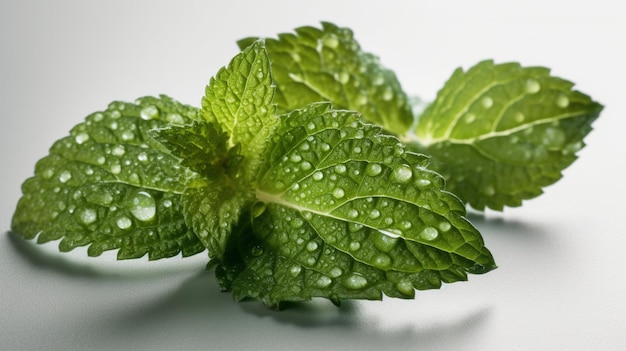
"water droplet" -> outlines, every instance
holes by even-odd
[[[359,215],[359,211],[355,209],[350,209],[347,214],[348,217],[352,219],[354,219],[358,217]]]
[[[310,170],[312,167],[311,163],[307,161],[303,161],[300,166],[301,169],[305,171]]]
[[[355,241],[354,241],[349,244],[349,250],[352,251],[356,251],[360,249],[361,245],[359,242]]]
[[[324,178],[324,174],[320,171],[316,171],[312,176],[313,180],[319,181],[323,179]]]
[[[116,119],[121,117],[121,115],[120,111],[116,110],[112,110],[111,112],[110,110],[110,117]]]
[[[333,197],[337,198],[338,199],[343,198],[345,195],[345,191],[341,188],[335,188],[332,193]]]
[[[54,169],[48,168],[42,174],[42,175],[45,179],[49,179],[53,177],[55,172],[54,173]]]
[[[467,113],[464,118],[464,120],[466,124],[470,124],[474,122],[476,120],[476,116],[472,113]]]
[[[525,116],[524,114],[520,112],[516,112],[514,118],[517,123],[520,123],[524,121],[525,120]]]
[[[166,120],[171,124],[181,125],[185,124],[185,120],[184,119],[180,114],[176,113],[172,113],[167,115]]]
[[[400,228],[403,230],[407,230],[411,228],[412,227],[412,223],[409,221],[403,221],[399,223]]]
[[[148,221],[154,219],[156,213],[156,209],[155,202],[152,196],[146,192],[140,190],[132,200],[132,206],[130,210],[134,217],[141,221]]]
[[[339,44],[339,41],[336,35],[332,34],[329,35],[323,38],[323,45],[333,49],[337,48]]]
[[[156,107],[151,105],[144,108],[140,111],[140,115],[142,119],[147,120],[153,119],[159,116],[159,111]]]
[[[106,162],[106,158],[103,156],[99,156],[96,161],[97,164],[101,165],[105,163]]]
[[[568,107],[570,102],[567,96],[563,94],[560,94],[557,99],[556,102],[557,106],[561,108],[566,108]]]
[[[311,241],[307,243],[306,248],[307,250],[311,252],[316,250],[318,248],[318,244],[316,242],[312,241]]]
[[[347,170],[347,167],[343,164],[339,164],[335,166],[335,172],[339,174],[345,174]]]
[[[295,153],[290,156],[290,160],[295,163],[298,162],[299,162],[303,159],[302,158],[299,154],[295,154]]]
[[[353,273],[343,279],[342,284],[345,288],[350,289],[356,290],[365,288],[367,286],[368,282],[366,278],[362,275],[358,273]]]
[[[322,151],[329,151],[330,149],[330,145],[326,143],[322,143],[320,147],[321,147]]]
[[[439,233],[437,229],[433,227],[427,227],[420,233],[420,237],[425,240],[429,241],[433,240],[437,238]]]
[[[414,291],[413,284],[409,281],[401,281],[396,284],[396,286],[397,290],[401,293],[408,296],[412,296],[414,295]]]
[[[402,165],[394,169],[393,174],[394,178],[398,183],[402,183],[404,184],[409,182],[412,177],[413,174],[411,168],[407,165]]]
[[[487,96],[482,98],[481,103],[484,108],[487,109],[491,108],[493,105],[493,99]]]
[[[326,276],[321,276],[316,282],[316,286],[320,288],[324,288],[328,286],[332,283],[332,279]]]
[[[251,248],[251,252],[252,256],[257,257],[262,255],[264,251],[263,247],[259,246],[260,245],[256,245]]]
[[[310,130],[315,130],[316,126],[315,123],[311,122],[310,121],[307,125],[307,129]]]
[[[166,208],[168,208],[172,206],[172,201],[170,200],[164,200],[162,203],[162,205]]]
[[[295,229],[301,228],[303,226],[304,222],[302,219],[298,218],[294,218],[290,223],[291,227]]]
[[[59,176],[59,180],[61,183],[65,183],[71,179],[72,178],[72,174],[69,171],[65,170]]]
[[[380,231],[380,234],[373,234],[372,239],[374,244],[380,251],[385,252],[390,252],[394,248],[397,243],[399,235],[392,234],[394,236],[387,234],[391,232],[387,230],[383,231]]]
[[[87,225],[92,223],[96,221],[97,219],[97,214],[95,210],[91,209],[84,209],[80,214],[80,219],[83,224]]]
[[[384,101],[390,101],[393,97],[393,91],[390,89],[392,88],[387,87],[384,91],[382,97]]]
[[[142,162],[144,162],[148,160],[148,157],[146,153],[144,152],[142,152],[137,155],[137,159]]]
[[[540,83],[533,79],[528,79],[526,82],[525,89],[528,94],[534,94],[540,91],[541,87]]]
[[[79,133],[79,134],[75,136],[75,140],[77,144],[82,144],[90,139],[89,134],[82,132],[84,133]]]
[[[365,171],[367,175],[373,177],[378,175],[382,172],[382,168],[380,164],[374,163],[370,163],[366,166],[366,170]]]
[[[300,184],[298,183],[296,183],[292,185],[291,189],[294,191],[296,191],[300,189]]]
[[[340,276],[343,272],[341,268],[337,267],[333,267],[330,271],[329,273],[332,278],[335,278]]]
[[[446,232],[451,229],[451,224],[449,222],[445,221],[439,224],[439,229],[444,232]]]
[[[362,150],[360,146],[356,146],[353,148],[353,152],[356,154],[362,153],[361,152]]]
[[[116,223],[119,228],[121,229],[125,229],[129,228],[132,224],[132,221],[127,217],[119,217]]]
[[[297,265],[295,265],[290,268],[290,273],[295,277],[299,275],[302,269],[301,270],[301,266]]]
[[[348,83],[350,79],[350,75],[346,71],[342,71],[336,74],[336,78],[339,83],[344,84]]]
[[[374,209],[370,211],[369,218],[374,219],[376,219],[380,217],[381,213],[378,209]]]
[[[559,128],[548,127],[545,131],[542,140],[543,144],[549,147],[556,147],[556,148],[560,147],[565,143],[566,137],[565,133]]]
[[[113,148],[112,153],[115,156],[122,156],[125,154],[125,150],[124,146],[120,145],[117,145]]]
[[[120,164],[115,164],[111,166],[111,173],[115,175],[119,174],[121,172],[121,168]]]
[[[135,138],[135,134],[131,131],[126,130],[128,131],[123,131],[121,135],[121,139],[125,141],[129,141],[134,139]]]
[[[373,264],[376,267],[380,269],[386,269],[390,267],[392,262],[391,258],[388,254],[381,253],[374,257]]]

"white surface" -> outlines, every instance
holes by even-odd
[[[498,350],[621,350],[626,348],[626,239],[624,232],[624,154],[626,58],[626,13],[618,1],[473,1],[237,1],[194,1],[3,1],[0,7],[1,171],[0,226],[0,346],[6,350],[220,349]],[[230,295],[220,293],[212,274],[204,272],[204,257],[148,263],[142,261],[116,262],[111,254],[95,259],[84,258],[84,250],[60,255],[53,246],[38,247],[9,236],[10,219],[20,194],[20,183],[32,174],[35,162],[46,154],[48,147],[88,114],[104,108],[112,100],[131,101],[140,96],[164,93],[197,106],[208,79],[237,52],[235,40],[248,36],[271,36],[304,25],[317,25],[322,19],[352,28],[363,48],[380,56],[384,65],[395,70],[408,93],[431,99],[457,65],[467,67],[485,58],[551,67],[554,73],[577,83],[576,87],[606,105],[577,162],[566,170],[564,178],[538,198],[520,208],[470,217],[481,231],[499,266],[498,270],[434,291],[418,292],[416,299],[347,303],[338,309],[323,300],[282,312],[269,311],[256,302],[235,304]]]

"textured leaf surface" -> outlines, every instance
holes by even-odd
[[[494,262],[479,233],[464,218],[464,206],[456,197],[442,190],[443,180],[439,175],[424,168],[428,158],[407,151],[394,137],[380,134],[380,127],[362,124],[357,113],[346,111],[332,111],[328,103],[315,104],[281,117],[281,122],[259,177],[256,194],[258,202],[252,210],[254,238],[246,230],[237,250],[243,263],[226,263],[216,268],[223,286],[234,291],[236,298],[253,297],[275,307],[280,301],[298,301],[321,295],[335,301],[347,298],[380,299],[383,292],[389,296],[412,297],[415,289],[438,288],[442,282],[465,280],[467,272],[481,273],[494,269]]]
[[[257,166],[259,156],[263,151],[273,127],[277,123],[276,116],[276,109],[272,102],[274,94],[274,88],[270,71],[269,59],[263,41],[257,41],[234,57],[227,67],[220,69],[215,77],[211,79],[202,102],[202,115],[207,121],[216,123],[222,127],[230,137],[229,146],[241,144],[241,153],[248,158],[243,162],[248,163],[252,174]]]
[[[491,208],[500,210],[505,206],[520,206],[522,201],[541,194],[542,188],[555,182],[562,177],[561,171],[576,159],[576,152],[583,147],[583,138],[591,129],[591,125],[603,108],[586,95],[572,89],[572,83],[550,75],[548,69],[539,67],[520,67],[516,62],[496,65],[490,61],[483,61],[467,71],[458,68],[438,94],[434,103],[428,107],[418,121],[416,136],[422,150],[434,156],[433,168],[445,176],[447,183],[447,188],[477,209]]]
[[[330,23],[324,22],[321,29],[310,27],[302,27],[295,30],[296,34],[286,33],[279,35],[278,39],[266,39],[266,46],[272,62],[273,77],[277,85],[277,92],[275,101],[282,112],[288,112],[314,102],[330,101],[337,107],[360,111],[366,120],[381,125],[386,129],[399,135],[406,134],[413,122],[413,117],[408,99],[393,72],[383,67],[376,56],[362,51],[358,43],[354,40],[352,31],[346,28],[340,28]],[[245,39],[240,41],[240,47],[245,48],[255,39]]]
[[[198,110],[178,103],[166,97],[148,97],[137,100],[137,104],[114,102],[104,111],[91,114],[85,121],[72,129],[69,136],[53,144],[49,154],[37,163],[34,176],[25,181],[22,188],[23,192],[12,221],[12,230],[29,240],[37,236],[40,243],[60,239],[59,248],[65,252],[79,246],[89,245],[89,256],[99,256],[104,250],[119,249],[118,258],[138,258],[148,253],[150,260],[173,256],[181,252],[185,257],[205,250],[198,239],[183,221],[181,198],[185,183],[195,175],[181,167],[178,160],[147,135],[148,130],[174,124],[184,124],[198,118]]]
[[[160,141],[171,150],[172,154],[182,158],[181,164],[188,167],[198,173],[199,177],[187,185],[182,198],[185,220],[187,224],[191,226],[209,252],[210,257],[223,258],[232,228],[238,221],[244,205],[249,204],[253,197],[252,187],[245,181],[244,171],[241,165],[242,157],[237,154],[239,147],[229,148],[227,144],[229,136],[213,123],[196,122],[188,126],[176,126],[161,130],[156,133],[155,138]]]

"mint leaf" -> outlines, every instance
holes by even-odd
[[[232,228],[239,221],[240,213],[244,206],[252,201],[253,197],[252,189],[244,174],[244,170],[241,165],[242,158],[238,153],[239,147],[228,148],[229,136],[213,123],[195,122],[191,125],[179,127],[175,126],[154,132],[154,137],[171,150],[172,154],[181,158],[181,164],[188,167],[198,173],[199,177],[188,183],[182,197],[183,211],[186,223],[191,226],[205,247],[209,249],[209,257],[223,258]]]
[[[438,288],[442,282],[466,280],[466,272],[483,273],[495,268],[494,263],[477,230],[464,219],[465,209],[460,200],[443,190],[443,179],[436,173],[423,168],[428,161],[425,156],[409,152],[396,138],[381,134],[381,128],[361,123],[359,113],[331,110],[330,103],[318,103],[282,116],[257,180],[256,195],[258,202],[252,210],[251,226],[254,236],[247,230],[241,230],[239,242],[232,251],[239,254],[217,266],[218,276],[225,289],[233,290],[236,298],[253,297],[274,307],[282,301],[298,301],[320,296],[336,301],[348,298],[380,299],[382,292],[390,296],[411,297],[415,289]]]
[[[189,123],[198,118],[198,110],[164,96],[140,98],[135,104],[114,101],[106,110],[92,114],[82,123],[74,127],[68,136],[55,143],[50,150],[50,154],[37,163],[34,176],[25,181],[22,188],[23,192],[12,221],[12,230],[28,240],[36,237],[39,243],[61,239],[59,246],[61,251],[68,251],[79,246],[89,245],[88,254],[96,257],[106,250],[118,249],[118,259],[135,258],[148,254],[149,260],[173,256],[181,252],[185,257],[205,250],[183,219],[181,198],[185,183],[196,175],[179,166],[179,161],[147,135],[147,131],[173,124]]]
[[[210,82],[202,102],[201,114],[207,121],[219,124],[229,135],[229,148],[240,143],[242,156],[246,156],[245,164],[249,162],[250,174],[254,174],[254,169],[258,166],[259,156],[262,153],[273,127],[277,122],[275,113],[276,109],[272,102],[274,91],[270,70],[269,59],[262,40],[258,40],[235,57],[227,67],[222,68]]]
[[[351,30],[323,21],[321,29],[310,27],[300,27],[295,30],[296,34],[286,33],[278,35],[278,39],[266,39],[266,47],[272,62],[272,73],[277,86],[275,101],[282,113],[288,112],[314,102],[331,101],[338,108],[345,108],[361,112],[365,120],[381,125],[387,130],[398,135],[405,135],[414,121],[408,99],[394,73],[382,66],[376,56],[362,51]],[[247,47],[255,39],[250,38],[239,41],[240,48]]]
[[[435,160],[432,167],[446,177],[448,190],[456,194],[477,209],[490,208],[500,210],[505,206],[519,206],[523,200],[535,197],[542,193],[542,188],[555,182],[562,177],[561,171],[576,159],[576,152],[583,147],[583,138],[591,129],[591,124],[598,116],[603,107],[588,96],[572,89],[572,83],[550,75],[548,69],[540,67],[520,67],[518,63],[495,64],[491,61],[484,61],[466,71],[458,69],[439,92],[436,99],[419,118],[415,133],[420,150],[433,156]]]

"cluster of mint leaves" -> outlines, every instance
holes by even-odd
[[[119,260],[147,256],[150,260],[208,252],[210,269],[214,269],[221,289],[232,292],[236,300],[256,299],[274,308],[285,302],[324,297],[338,304],[342,299],[381,299],[383,295],[412,299],[416,290],[438,288],[444,283],[466,280],[468,273],[481,274],[497,267],[478,230],[465,217],[467,204],[479,209],[517,206],[560,178],[562,170],[573,162],[602,106],[572,88],[573,84],[549,74],[548,69],[484,61],[466,71],[458,69],[419,117],[393,72],[381,66],[376,56],[363,52],[349,29],[322,22],[321,28],[303,27],[274,39],[251,38],[239,41],[242,51],[210,80],[199,108],[185,105],[165,96],[140,98],[134,103],[112,102],[105,111],[93,113],[52,146],[50,153],[36,164],[34,177],[25,180],[12,224],[12,231],[27,239],[37,238],[38,244],[58,240],[61,252],[88,245],[88,255],[97,256],[106,250],[118,250]]]

